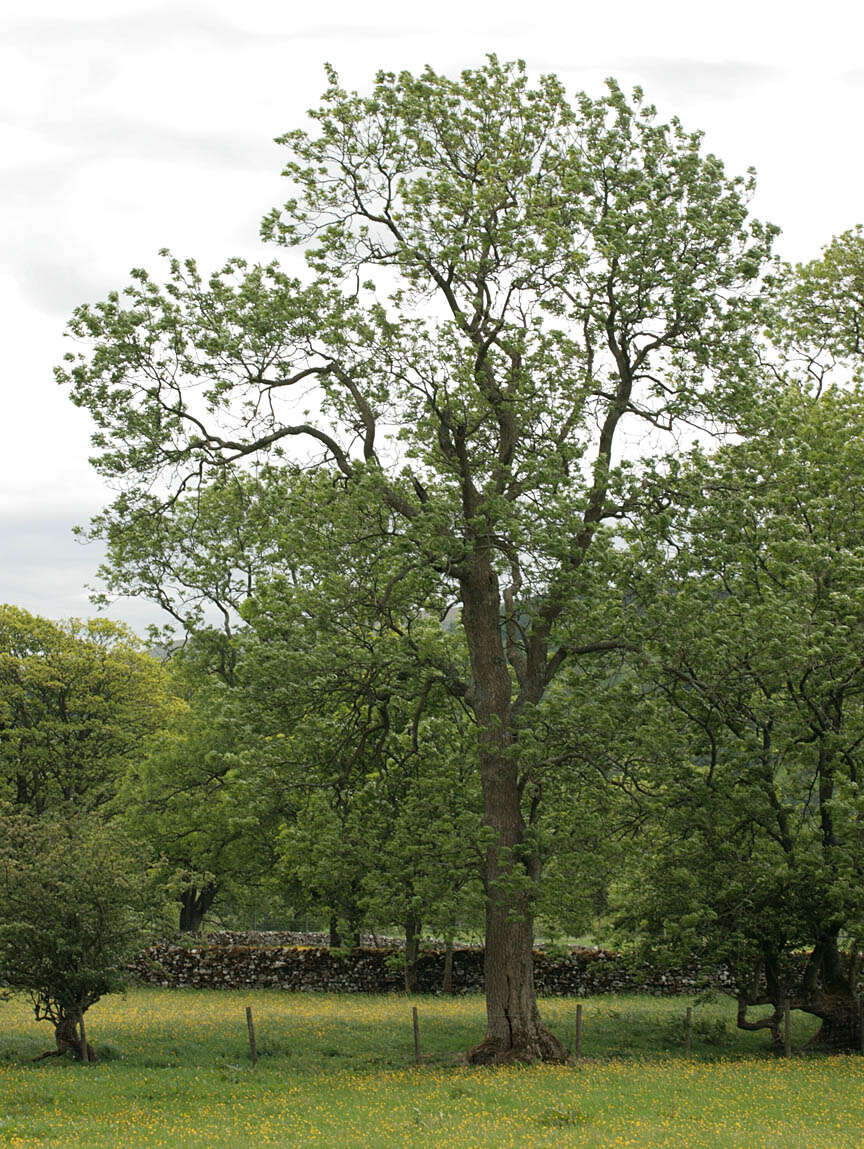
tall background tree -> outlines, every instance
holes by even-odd
[[[861,489],[864,478],[861,380],[864,319],[864,238],[859,227],[836,237],[812,263],[782,269],[772,282],[768,355],[778,386],[752,411],[744,440],[708,459],[697,452],[674,481],[691,487],[686,506],[643,527],[635,547],[629,590],[635,644],[641,653],[629,676],[631,715],[617,741],[636,759],[639,740],[662,747],[662,758],[640,772],[648,833],[637,855],[641,863],[623,884],[623,929],[678,957],[698,949],[729,966],[737,982],[740,1026],[767,1029],[778,1046],[784,1002],[822,1019],[814,1044],[828,1048],[859,1048],[857,993],[862,933],[861,747],[864,742],[864,713]],[[754,1019],[750,1007],[771,1006]]]
[[[20,811],[40,815],[91,811],[105,804],[115,793],[128,764],[145,756],[183,709],[163,665],[144,650],[142,642],[124,626],[106,619],[54,623],[9,604],[0,606],[0,799],[12,802]]]
[[[214,906],[243,921],[247,906],[281,905],[270,888],[277,830],[286,805],[284,795],[258,766],[253,753],[260,742],[250,727],[255,720],[233,683],[239,653],[224,633],[200,632],[183,648],[173,652],[169,665],[172,686],[185,705],[168,731],[124,770],[112,811],[129,835],[171,866],[178,879],[179,930],[196,933]],[[230,665],[230,683],[223,676],[224,666]]]
[[[768,1029],[779,1046],[784,1004],[816,1015],[823,1023],[813,1043],[826,1048],[859,1048],[857,984],[864,923],[861,780],[864,739],[864,559],[860,495],[864,473],[861,391],[826,390],[817,398],[792,385],[775,403],[771,422],[756,436],[718,452],[711,461],[697,455],[679,479],[695,486],[689,512],[670,516],[650,546],[643,541],[633,554],[633,638],[640,650],[631,688],[632,716],[616,741],[634,757],[639,742],[653,742],[661,753],[641,775],[648,827],[622,887],[624,933],[650,939],[654,950],[679,959],[698,952],[710,965],[726,964],[737,985],[740,1027]],[[751,1006],[771,1006],[770,1011],[752,1016]]]
[[[475,1062],[564,1057],[564,1048],[539,1019],[532,979],[533,916],[539,881],[537,754],[523,755],[520,734],[562,666],[579,652],[607,647],[608,634],[590,634],[571,616],[591,597],[596,536],[604,524],[644,505],[635,439],[650,431],[664,451],[679,424],[724,423],[754,377],[749,297],[770,245],[771,231],[746,218],[752,179],[732,178],[677,121],[663,125],[637,91],[631,104],[613,82],[603,98],[569,101],[554,76],[531,83],[523,66],[492,59],[454,81],[433,72],[380,74],[367,96],[343,90],[333,72],[311,131],[285,135],[293,199],[265,219],[265,237],[305,251],[309,275],[293,279],[274,265],[250,268],[236,259],[205,281],[193,262],[171,259],[164,287],[139,270],[128,288],[74,314],[70,332],[90,345],[57,373],[96,421],[97,467],[126,489],[97,527],[116,549],[143,523],[192,499],[207,477],[266,456],[291,472],[319,466],[372,521],[375,536],[400,560],[391,578],[429,578],[431,600],[456,599],[471,670],[449,688],[473,713],[485,828],[487,1037],[470,1053]]]

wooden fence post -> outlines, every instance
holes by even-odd
[[[258,1055],[251,1007],[246,1006],[246,1017],[249,1040],[252,1064],[254,1068],[257,1064],[258,1060]]]
[[[419,1021],[418,1016],[418,1010],[416,1006],[412,1008],[412,1016],[414,1047],[414,1061],[415,1065],[420,1063]]]
[[[575,1049],[575,1057],[580,1060],[582,1056],[582,1041],[583,1019],[583,1006],[579,1002],[576,1007],[576,1026]]]
[[[686,1009],[685,1020],[685,1055],[688,1059],[691,1055],[692,1047],[692,1007],[688,1006]]]

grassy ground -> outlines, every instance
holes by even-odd
[[[864,1145],[864,1058],[854,1057],[774,1059],[764,1053],[764,1035],[737,1033],[728,1002],[695,1005],[693,1058],[683,1058],[684,999],[592,998],[584,1003],[584,1060],[573,1066],[475,1070],[453,1064],[452,1052],[469,1046],[481,1036],[483,1007],[480,998],[455,999],[298,995],[272,991],[228,992],[144,990],[100,1002],[88,1015],[88,1033],[101,1059],[94,1067],[56,1059],[30,1060],[51,1043],[51,1028],[32,1022],[23,998],[0,1004],[0,1145],[109,1147],[270,1145],[381,1149],[453,1145],[465,1149],[597,1146],[851,1147]],[[558,999],[543,1003],[544,1016],[566,1041],[574,1038],[575,1002]],[[250,1067],[244,1006],[253,1007],[260,1053],[258,1067]],[[419,1008],[424,1065],[413,1067],[411,1005]],[[795,1017],[794,1043],[801,1045],[814,1027]]]

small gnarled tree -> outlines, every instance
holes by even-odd
[[[91,819],[68,819],[58,823],[0,811],[0,984],[29,996],[37,1019],[53,1023],[57,1056],[69,1052],[87,1062],[96,1058],[86,1038],[84,1015],[102,996],[123,989],[127,981],[126,964],[151,937],[151,925],[158,921],[165,895],[146,860],[113,829]]]

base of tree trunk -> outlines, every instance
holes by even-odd
[[[74,1058],[81,1059],[81,1044],[76,1023],[73,1018],[63,1018],[59,1023],[55,1024],[55,1049],[45,1051],[33,1059],[37,1061],[52,1057],[59,1057],[71,1052]],[[87,1046],[88,1062],[97,1062],[97,1056],[92,1046],[88,1041]]]
[[[563,1064],[569,1060],[568,1051],[561,1041],[544,1026],[540,1025],[529,1034],[514,1037],[513,1043],[508,1044],[488,1035],[482,1042],[467,1052],[466,1059],[469,1065],[492,1065],[525,1064],[540,1061],[548,1063]]]
[[[79,1036],[78,1026],[74,1018],[67,1017],[55,1026],[55,1038],[58,1056],[70,1051],[77,1058],[82,1059],[83,1035],[83,1020],[81,1024],[82,1031]],[[86,1046],[88,1061],[93,1062],[97,1060],[93,1047],[87,1041]]]
[[[54,1049],[44,1051],[32,1059],[34,1062],[49,1058],[63,1056],[70,1051],[75,1059],[80,1060],[80,1044],[77,1043],[73,1046],[69,1045],[62,1049]],[[88,1041],[87,1047],[88,1053],[88,1061],[94,1063],[99,1060],[92,1046]]]
[[[828,1002],[824,999],[819,1003],[818,1014],[821,1020],[820,1028],[807,1044],[809,1049],[825,1052],[856,1052],[860,1050],[859,1016],[857,1002],[854,996],[833,996]]]

